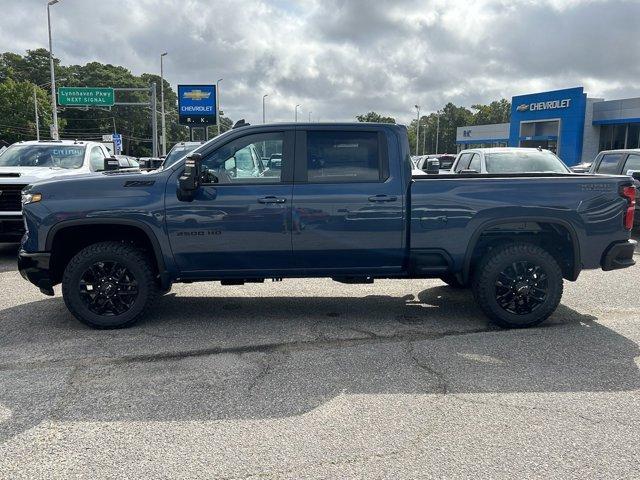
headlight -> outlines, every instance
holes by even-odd
[[[43,196],[39,193],[22,193],[22,205],[26,205],[32,203],[40,202]]]

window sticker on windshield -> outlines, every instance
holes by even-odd
[[[65,156],[72,156],[83,155],[83,149],[73,148],[58,148],[52,150],[52,155]]]

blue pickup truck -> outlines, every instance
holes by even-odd
[[[612,270],[632,266],[635,242],[629,239],[634,215],[635,189],[629,177],[559,173],[537,174],[440,174],[412,177],[407,130],[402,126],[383,124],[275,124],[235,128],[205,144],[177,163],[149,174],[111,172],[35,183],[23,190],[23,209],[26,227],[18,259],[20,273],[47,295],[54,295],[53,286],[61,283],[65,305],[80,321],[97,328],[116,328],[131,325],[175,282],[219,281],[224,285],[238,285],[268,279],[326,277],[342,283],[373,283],[376,279],[439,278],[455,288],[471,288],[478,303],[489,319],[504,327],[528,327],[544,321],[560,303],[564,280],[575,281],[583,269]],[[269,167],[260,160],[280,155],[281,161]]]

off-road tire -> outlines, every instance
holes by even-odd
[[[106,241],[93,244],[83,249],[72,258],[65,269],[62,281],[62,292],[65,303],[70,312],[81,322],[93,328],[100,329],[113,329],[129,327],[137,321],[153,305],[158,293],[158,287],[150,258],[143,250],[127,243],[115,241]],[[137,295],[130,309],[121,314],[107,316],[97,314],[91,311],[81,296],[80,282],[83,275],[95,262],[117,262],[127,268],[135,278],[137,285]]]
[[[539,246],[527,243],[512,243],[497,247],[487,253],[476,268],[472,286],[473,293],[476,301],[484,313],[492,322],[504,328],[523,328],[535,326],[547,319],[556,309],[560,302],[563,291],[563,279],[561,270],[556,260],[545,250]],[[518,314],[508,311],[499,304],[498,289],[504,288],[497,286],[499,276],[501,285],[504,278],[502,272],[514,265],[523,263],[537,265],[546,276],[546,295],[543,300],[534,310],[527,313]]]

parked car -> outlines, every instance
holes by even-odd
[[[104,170],[105,158],[110,156],[106,148],[101,143],[67,140],[58,141],[24,141],[15,143],[8,147],[0,156],[0,242],[18,242],[24,231],[21,208],[21,190],[27,186],[40,180],[57,179]]]
[[[632,266],[635,242],[629,238],[634,216],[635,189],[629,176],[573,175],[560,168],[545,173],[426,176],[412,177],[406,126],[386,124],[293,124],[246,126],[222,134],[168,168],[144,174],[128,173],[39,182],[25,189],[23,197],[27,232],[22,241],[18,263],[21,274],[47,295],[54,295],[53,286],[61,283],[65,305],[81,321],[98,329],[131,326],[155,301],[157,295],[168,291],[174,282],[220,281],[228,286],[280,278],[328,277],[343,283],[373,283],[375,279],[440,278],[454,287],[471,287],[483,313],[503,327],[528,327],[544,321],[557,308],[563,292],[563,279],[576,280],[583,269],[612,270]],[[278,176],[266,176],[256,151],[267,140],[284,153]]]
[[[140,171],[140,165],[138,161],[133,157],[125,155],[115,155],[114,157],[118,160],[119,166],[119,171]]]
[[[633,177],[636,187],[640,188],[640,149],[622,149],[620,150],[613,150],[603,151],[598,154],[594,160],[589,172],[593,174],[600,174],[627,175]],[[636,208],[635,227],[640,226],[640,190],[637,190],[637,196]]]
[[[201,141],[195,141],[193,142],[179,142],[175,144],[161,163],[163,167],[168,167],[200,146],[205,143]]]
[[[451,171],[455,173],[506,174],[521,173],[571,173],[570,169],[551,151],[538,148],[504,147],[494,147],[463,150],[458,154]]]

